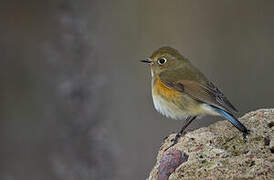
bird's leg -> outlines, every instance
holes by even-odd
[[[177,144],[178,140],[182,135],[184,131],[197,116],[188,116],[185,121],[184,124],[181,129],[176,135],[174,139],[172,139],[172,143],[173,142],[166,150],[165,148],[165,151],[168,150],[168,149],[176,144]]]
[[[176,144],[178,140],[182,135],[185,130],[196,117],[197,116],[191,116],[187,117],[184,123],[184,124],[179,132],[178,132],[173,140],[173,143]]]

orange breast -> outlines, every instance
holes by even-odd
[[[154,87],[153,90],[154,95],[160,95],[166,99],[171,101],[175,99],[174,98],[180,94],[180,92],[178,92],[178,91],[168,87],[161,81],[159,77],[158,76],[155,80],[153,87]]]

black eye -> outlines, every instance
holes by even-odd
[[[164,58],[160,58],[157,62],[158,62],[158,64],[162,65],[163,64],[167,62],[168,61]]]

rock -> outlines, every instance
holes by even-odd
[[[168,178],[175,170],[177,167],[188,160],[188,155],[182,152],[177,150],[174,150],[169,152],[165,154],[164,154],[160,162],[158,170],[158,180],[164,180]]]
[[[220,121],[209,126],[187,133],[179,139],[177,144],[166,151],[163,151],[170,146],[172,140],[176,134],[171,134],[164,142],[159,150],[156,163],[147,180],[162,180],[167,179],[171,180],[184,179],[274,179],[274,174],[273,170],[274,166],[274,155],[273,151],[274,139],[274,109],[261,109],[244,115],[240,120],[251,131],[246,140],[241,133],[227,121]]]
[[[274,140],[272,140],[269,144],[270,151],[273,153],[274,153]]]

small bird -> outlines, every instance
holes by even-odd
[[[152,78],[152,96],[155,109],[165,116],[169,118],[182,120],[185,119],[184,124],[173,140],[173,144],[170,147],[176,144],[179,138],[190,123],[199,116],[209,115],[222,116],[230,122],[246,136],[250,131],[232,114],[237,111],[237,110],[217,87],[204,76],[197,68],[192,65],[190,61],[179,53],[176,49],[169,47],[162,47],[154,52],[151,57],[141,61],[150,65]]]

